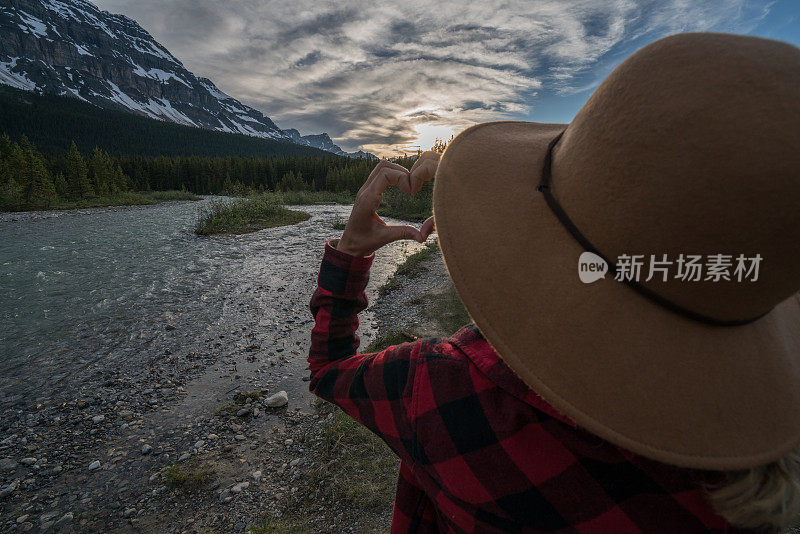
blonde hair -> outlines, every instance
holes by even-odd
[[[778,460],[769,464],[742,471],[727,472],[726,480],[714,486],[707,486],[710,501],[717,513],[734,525],[747,528],[764,529],[781,532],[800,524],[800,446]]]

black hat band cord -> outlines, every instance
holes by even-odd
[[[607,263],[610,273],[616,277],[618,269],[615,263],[611,261],[592,244],[578,229],[557,201],[550,190],[552,159],[552,150],[563,135],[563,130],[557,137],[550,142],[544,161],[541,177],[541,181],[537,188],[543,195],[548,205],[555,216],[576,241],[587,251],[595,254],[603,259]],[[720,319],[704,315],[686,308],[665,298],[633,279],[624,278],[621,281],[645,297],[667,309],[690,319],[714,326],[738,326],[751,323],[766,315],[770,310],[752,318],[727,320]]]

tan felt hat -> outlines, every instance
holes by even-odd
[[[789,44],[759,38],[722,34],[692,33],[666,37],[637,51],[608,76],[569,125],[498,121],[474,126],[453,139],[440,161],[434,185],[434,215],[446,266],[472,319],[506,363],[538,394],[585,429],[635,453],[674,465],[719,470],[746,468],[771,462],[800,444],[800,232],[800,49]],[[665,281],[658,271],[649,282],[644,268],[638,286],[617,281],[611,273],[591,284],[579,279],[579,256],[588,250],[598,253],[623,274],[624,255],[674,261]],[[679,257],[700,256],[707,268],[698,282],[677,278]],[[758,272],[738,281],[734,271],[738,257],[762,257]],[[733,261],[727,280],[714,281],[709,261],[720,254]]]

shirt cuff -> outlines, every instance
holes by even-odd
[[[366,257],[353,256],[336,249],[337,240],[330,240],[326,244],[318,279],[319,287],[336,295],[347,297],[357,297],[366,287],[369,277],[369,271],[374,259],[374,253]]]

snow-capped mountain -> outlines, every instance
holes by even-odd
[[[197,77],[135,21],[127,17],[102,11],[87,0],[3,0],[0,4],[0,83],[28,90],[42,90],[75,97],[101,107],[129,111],[153,118],[187,125],[284,141],[319,148],[336,154],[356,157],[363,156],[363,152],[348,154],[335,145],[327,134],[301,136],[297,130],[282,130],[268,117],[219,90],[211,80]]]
[[[328,134],[326,133],[301,136],[299,131],[295,129],[288,129],[282,131],[290,140],[296,144],[318,148],[339,155],[353,157],[363,157],[374,158],[375,156],[361,150],[351,153],[344,152],[338,145],[334,144]]]

